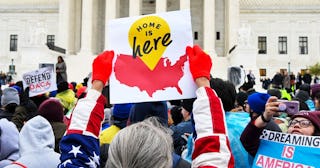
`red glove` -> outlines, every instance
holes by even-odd
[[[206,77],[209,81],[210,79],[210,71],[212,66],[212,62],[210,56],[205,53],[199,46],[195,45],[193,48],[189,46],[186,48],[186,52],[189,58],[190,70],[194,80],[195,80],[200,77]]]
[[[92,66],[93,71],[92,74],[92,81],[97,80],[99,80],[102,81],[105,85],[108,80],[110,76],[112,69],[112,62],[114,55],[114,51],[105,51],[97,56],[94,60]]]

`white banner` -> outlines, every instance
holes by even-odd
[[[37,70],[33,71],[23,74],[23,81],[24,89],[27,87],[29,87],[29,97],[32,97],[38,95],[56,90],[57,90],[56,79],[56,75],[52,67],[44,67],[46,68],[41,68]]]

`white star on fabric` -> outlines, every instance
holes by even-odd
[[[100,157],[97,155],[96,155],[95,151],[93,151],[93,155],[95,156],[89,158],[93,158],[92,159],[95,163],[99,165],[100,164],[99,159],[100,161]]]
[[[65,167],[67,167],[65,166],[69,163],[70,164],[72,164],[72,161],[69,159],[65,161],[60,165],[60,168],[62,164],[64,168]]]
[[[89,166],[91,168],[97,168],[97,166],[94,161],[89,158],[89,162],[84,163]]]
[[[80,145],[77,147],[76,147],[72,145],[72,150],[67,153],[71,153],[74,154],[75,159],[76,158],[78,153],[82,154],[81,150],[80,152],[81,145]]]

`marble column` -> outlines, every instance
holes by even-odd
[[[156,0],[156,13],[166,12],[167,10],[167,0]]]
[[[59,3],[59,34],[56,42],[56,46],[66,49],[66,55],[74,54],[75,52],[75,40],[74,42],[75,34],[75,15],[76,11],[75,6],[75,0],[60,0]]]
[[[82,13],[81,32],[81,46],[80,53],[78,54],[85,55],[92,55],[93,53],[92,49],[93,49],[93,12],[94,3],[97,1],[95,0],[82,0]]]
[[[204,0],[203,9],[203,49],[211,54],[215,54],[215,18],[215,0]]]
[[[138,16],[141,14],[141,10],[140,12],[142,4],[141,0],[129,0],[129,16]]]
[[[239,16],[240,15],[239,8],[239,0],[226,0],[225,7],[226,14],[225,29],[226,36],[225,41],[225,51],[226,51],[225,55],[228,55],[229,50],[233,47],[238,43],[238,38],[239,20],[240,19]]]
[[[190,9],[190,0],[180,0],[180,9]]]
[[[117,11],[120,11],[118,10],[119,4],[119,0],[106,0],[105,7],[106,11],[105,9],[105,45],[104,47],[106,51],[108,49],[108,45],[109,41],[108,40],[108,36],[109,32],[108,25],[109,20],[111,20],[117,18]]]

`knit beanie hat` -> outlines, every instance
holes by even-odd
[[[131,110],[132,104],[130,103],[126,103],[128,104],[115,104],[112,111],[112,116],[116,118],[117,119],[128,119],[130,112],[130,108]]]
[[[192,99],[183,99],[182,102],[181,106],[187,111],[190,113],[192,113],[193,105],[193,104],[196,99],[194,98],[190,98]]]
[[[5,106],[11,103],[14,103],[18,105],[20,104],[20,100],[18,92],[15,88],[9,87],[4,89],[1,97],[1,105],[4,106]]]
[[[20,86],[14,85],[10,87],[17,89],[16,90],[18,91],[18,94],[21,94],[22,92],[22,90]]]
[[[142,121],[147,118],[153,116],[158,117],[160,122],[165,126],[168,126],[168,109],[167,104],[168,103],[160,101],[162,102],[151,102],[137,103],[132,106],[130,112],[129,118],[128,125],[138,122]]]
[[[297,117],[302,117],[307,119],[311,121],[314,126],[317,130],[320,130],[320,111],[301,111],[291,117],[292,120]]]
[[[263,113],[265,109],[265,105],[270,96],[269,94],[256,92],[257,93],[254,93],[249,96],[248,97],[248,103],[250,107],[253,111],[254,112],[260,115],[261,114]]]
[[[54,98],[50,98],[44,101],[44,102],[40,104],[38,111],[39,115],[43,116],[45,118],[50,122],[63,122],[63,118],[64,114],[63,107],[58,99]]]
[[[76,93],[77,98],[78,98],[84,94],[86,94],[87,87],[85,86],[83,86],[79,88]]]

